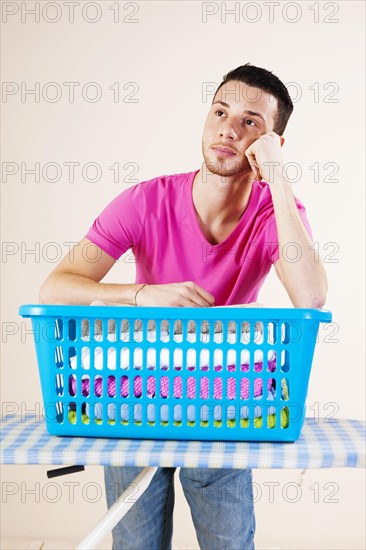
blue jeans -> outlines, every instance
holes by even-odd
[[[180,468],[180,480],[189,505],[200,548],[207,550],[254,550],[255,520],[252,487],[252,470],[195,468]],[[164,468],[157,470],[148,488],[113,530],[113,550],[171,550],[173,526],[172,516],[174,504],[174,475],[176,468]],[[104,474],[108,509],[117,499],[143,469],[138,467],[104,467]]]

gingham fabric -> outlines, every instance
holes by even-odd
[[[102,438],[62,437],[50,436],[46,430],[45,421],[29,417],[23,420],[16,416],[9,416],[1,420],[1,464],[91,465],[138,466],[228,468],[314,468],[365,467],[365,423],[358,420],[340,419],[340,421],[319,418],[317,422],[310,418],[306,418],[300,439],[294,443],[283,443],[184,441],[110,439]]]

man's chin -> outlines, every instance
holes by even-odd
[[[206,168],[207,172],[224,177],[233,176],[243,176],[247,172],[246,168],[238,164],[234,165],[231,163],[225,163],[224,161],[220,162],[211,162],[205,161]]]

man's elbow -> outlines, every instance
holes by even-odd
[[[323,308],[326,302],[327,298],[327,289],[326,288],[322,289],[317,289],[314,293],[304,295],[300,298],[293,300],[294,307],[300,308],[304,308],[319,309]]]
[[[326,298],[317,297],[311,298],[305,297],[305,298],[298,300],[292,300],[293,306],[296,308],[315,309],[319,309],[323,308],[326,302]]]
[[[54,297],[54,284],[48,279],[46,279],[39,289],[38,299],[40,304],[52,304],[56,303]]]
[[[328,283],[326,275],[325,274],[323,280],[317,291],[313,294],[315,294],[313,301],[314,305],[313,304],[313,308],[319,309],[323,308],[325,304],[327,299],[328,287]]]
[[[308,306],[307,307],[315,309],[319,309],[323,308],[326,302],[326,296],[316,296],[318,297],[314,298],[310,305]]]
[[[43,285],[40,287],[38,297],[39,304],[45,304],[50,303],[48,299],[48,295],[45,284],[44,282]]]

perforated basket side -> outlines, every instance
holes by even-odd
[[[251,357],[251,369],[255,352],[262,349],[265,355],[270,347],[276,350],[280,368],[275,375],[278,391],[284,378],[290,390],[290,402],[275,402],[277,423],[271,428],[264,425],[259,429],[253,416],[255,404],[251,404],[248,427],[243,427],[240,414],[242,403],[237,394],[235,401],[229,401],[225,392],[230,377],[239,387],[243,375],[239,371],[230,373],[225,371],[227,364],[223,365],[222,381],[223,393],[220,399],[210,397],[210,404],[196,396],[189,398],[183,395],[179,398],[173,395],[163,396],[157,392],[153,400],[147,394],[148,377],[152,375],[146,368],[149,349],[153,346],[158,351],[164,346],[172,352],[182,348],[184,358],[189,347],[208,351],[211,363],[217,344],[212,339],[203,343],[175,342],[174,337],[168,342],[147,342],[148,321],[153,319],[157,327],[164,316],[159,308],[151,308],[150,315],[140,315],[141,308],[124,308],[124,316],[119,308],[107,308],[97,311],[92,307],[52,306],[53,315],[45,316],[33,314],[32,324],[40,323],[42,336],[36,344],[48,430],[57,435],[168,439],[209,439],[220,440],[295,441],[299,435],[305,415],[305,401],[319,320],[314,321],[309,313],[288,319],[271,318],[268,314],[263,324],[266,341],[269,323],[277,326],[277,342],[270,345],[265,341],[261,346],[251,340],[247,346]],[[103,364],[108,365],[108,350],[115,347],[118,355],[123,345],[134,352],[139,345],[142,351],[144,369],[134,370],[134,363],[129,366],[132,378],[139,376],[143,390],[139,396],[130,393],[127,400],[116,394],[112,398],[108,393],[107,378],[111,376],[111,370],[103,366],[102,370],[95,368],[94,353],[97,347],[101,349]],[[129,320],[129,342],[118,340],[119,329],[115,331],[116,341],[109,340],[108,321],[113,321],[117,326],[123,316]],[[172,389],[176,375],[171,360],[166,372],[155,370],[157,387],[163,375]],[[230,320],[239,326],[246,311],[241,310],[241,318],[236,311],[220,321],[226,329]],[[87,374],[82,367],[81,356],[83,348],[88,348],[92,356]],[[174,334],[175,321],[182,312],[182,308],[173,308],[173,317],[167,320],[170,333]],[[188,379],[193,376],[184,363],[179,374],[183,387],[187,387]],[[212,370],[204,373],[198,368],[195,373],[198,386],[204,374],[213,385],[215,374]],[[281,414],[284,407],[290,410],[290,424],[285,430],[281,426]],[[139,342],[134,341],[134,323],[140,320],[143,339]],[[102,395],[93,395],[95,376],[102,376]],[[238,354],[243,346],[238,342],[233,346],[223,342],[220,348],[225,352],[234,349]],[[253,327],[262,310],[248,316],[251,334],[253,339]],[[82,395],[83,377],[89,376],[89,395]],[[254,388],[254,379],[260,377],[259,373],[249,372],[244,375]],[[149,422],[148,406],[155,405],[155,423]],[[184,315],[182,321],[182,331],[185,336],[190,316]],[[83,322],[87,319],[89,323],[89,338],[83,337]],[[180,423],[174,422],[176,406],[181,406]],[[114,424],[110,422],[109,413],[112,404],[116,415]],[[96,341],[96,323],[100,319],[100,339]],[[70,381],[75,383],[75,395],[70,395],[69,391]],[[69,413],[71,405],[76,409],[71,423]],[[215,411],[215,403],[221,409],[219,422]],[[189,406],[195,408],[194,423],[189,412]],[[82,420],[88,407],[89,425]],[[161,407],[168,409],[161,422]],[[74,370],[70,370],[70,364],[73,359],[77,366]],[[117,371],[115,377],[116,386],[120,387]],[[213,323],[209,329],[209,337],[213,336]],[[262,403],[264,413],[270,404]],[[264,385],[269,375],[262,376]],[[202,408],[206,412],[202,421]],[[217,310],[213,319],[218,320]],[[121,412],[122,405],[126,411]]]

